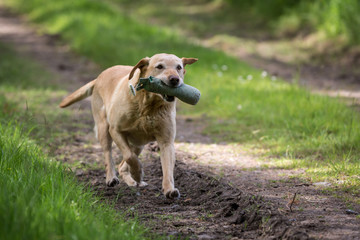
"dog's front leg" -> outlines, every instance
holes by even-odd
[[[163,192],[166,197],[171,199],[178,198],[180,197],[180,193],[179,190],[174,187],[174,179],[173,175],[175,164],[175,153],[174,144],[173,142],[169,143],[163,143],[160,141],[158,141],[161,153],[160,155],[162,168],[163,176],[162,186]]]

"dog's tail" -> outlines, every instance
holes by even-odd
[[[83,86],[68,96],[64,99],[62,101],[59,105],[61,108],[64,108],[74,103],[84,99],[92,95],[93,90],[96,80],[96,79],[92,81]]]

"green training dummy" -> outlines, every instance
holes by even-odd
[[[184,102],[192,105],[196,105],[199,100],[201,95],[199,90],[187,84],[183,84],[178,87],[170,87],[163,83],[160,79],[151,76],[147,78],[140,78],[139,82],[136,86],[136,91],[144,89],[150,92],[157,93],[161,94],[166,100],[171,101],[173,100],[173,95],[179,99]],[[135,96],[135,90],[130,86],[132,92]]]

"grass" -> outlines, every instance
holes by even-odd
[[[351,45],[356,45],[360,43],[360,31],[357,27],[360,21],[360,17],[356,14],[360,9],[360,3],[356,0],[350,0],[340,1],[336,0],[320,1],[313,1],[309,0],[295,1],[274,0],[265,2],[260,0],[245,0],[241,1],[233,0],[195,0],[191,1],[187,0],[181,2],[173,0],[155,0],[150,2],[142,0],[136,2],[120,0],[110,0],[131,10],[131,13],[138,14],[140,19],[145,16],[155,15],[157,19],[161,19],[168,25],[172,26],[181,25],[181,30],[191,30],[193,34],[199,37],[208,37],[214,34],[220,34],[231,32],[231,35],[246,37],[250,36],[262,39],[278,37],[289,37],[307,35],[316,35],[319,41],[326,39],[333,41],[345,48]],[[171,4],[171,8],[167,7]]]
[[[135,221],[125,222],[121,214],[117,213],[110,205],[100,203],[98,198],[94,197],[92,193],[76,181],[73,176],[64,169],[59,162],[53,161],[42,153],[42,149],[35,145],[23,132],[21,127],[12,123],[5,125],[0,125],[0,140],[1,154],[0,171],[1,175],[0,182],[0,219],[2,223],[0,227],[0,239],[103,239],[143,239],[143,231]]]
[[[358,11],[356,6],[349,7],[348,1],[337,1],[333,8],[338,10],[336,16],[330,16],[328,3],[333,1],[276,1],[256,1],[198,0],[190,1],[160,0],[146,1],[142,0],[136,1],[110,0],[122,10],[123,14],[133,16],[139,21],[145,23],[149,22],[168,27],[179,32],[183,35],[198,38],[208,46],[223,50],[232,55],[238,55],[242,56],[253,55],[270,60],[275,59],[299,67],[310,62],[314,65],[320,66],[326,63],[341,64],[341,59],[350,59],[357,51],[356,40],[344,33],[338,32],[330,34],[324,27],[320,26],[320,18],[326,20],[328,28],[340,29],[334,26],[336,22],[342,26],[353,27],[358,25],[350,23],[360,21],[357,14],[338,13],[345,10]],[[347,6],[337,9],[338,4]],[[346,32],[357,32],[357,28]],[[352,71],[357,72],[354,65]],[[351,22],[343,23],[345,19]]]
[[[48,102],[53,102],[62,98],[67,93],[56,84],[56,77],[36,63],[30,59],[18,56],[9,46],[0,43],[0,51],[2,55],[0,63],[0,123],[5,124],[10,121],[17,122],[28,122],[24,126],[27,130],[32,129],[31,135],[40,143],[43,140],[44,136],[49,137],[54,126],[50,127],[49,122],[59,123],[69,115],[69,111],[60,111]]]
[[[61,164],[44,153],[45,147],[49,142],[52,138],[48,128],[39,120],[40,111],[49,112],[48,118],[53,124],[55,118],[67,119],[66,112],[59,114],[55,111],[51,115],[48,102],[65,93],[52,82],[53,76],[40,66],[29,59],[18,56],[7,46],[0,44],[0,50],[2,57],[0,61],[0,197],[0,239],[98,239],[144,239],[144,230],[135,220],[125,221],[122,215],[113,209],[112,205],[102,203],[99,197],[95,197],[89,189],[80,184],[70,172]],[[46,137],[46,141],[40,139]],[[41,143],[44,147],[38,147]]]
[[[341,1],[337,0],[319,1],[304,0],[300,1],[290,1],[276,0],[264,2],[260,0],[250,1],[243,1],[225,0],[228,4],[230,9],[235,9],[242,15],[244,14],[250,18],[254,19],[272,29],[276,32],[284,35],[295,35],[301,32],[322,32],[329,38],[339,38],[344,40],[348,44],[360,44],[360,29],[357,27],[360,22],[360,17],[357,13],[360,9],[360,3],[356,0],[347,0]]]
[[[257,147],[268,148],[268,156],[289,159],[287,167],[302,167],[308,169],[308,174],[313,180],[324,179],[335,182],[342,180],[341,184],[346,190],[358,194],[360,182],[359,178],[360,138],[359,113],[348,107],[337,99],[315,95],[297,86],[288,84],[251,67],[223,53],[204,48],[183,38],[172,28],[160,28],[156,26],[139,22],[141,15],[132,16],[125,14],[123,8],[114,1],[104,2],[86,0],[49,2],[42,0],[6,0],[5,3],[18,11],[26,14],[29,19],[39,24],[48,33],[61,35],[64,41],[68,42],[73,50],[90,58],[100,64],[105,68],[117,64],[134,64],[144,56],[149,56],[159,52],[168,52],[183,56],[200,58],[199,62],[188,67],[186,82],[202,90],[202,98],[196,107],[182,105],[182,113],[198,116],[205,114],[211,118],[207,132],[221,137],[221,141],[238,142]]]

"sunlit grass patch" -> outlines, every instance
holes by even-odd
[[[319,187],[325,187],[329,191],[338,194],[337,190],[341,189],[353,196],[354,196],[352,200],[360,203],[360,198],[356,197],[359,193],[360,177],[359,178],[360,166],[359,158],[346,156],[340,157],[336,155],[327,157],[329,158],[322,160],[309,157],[301,159],[295,159],[290,156],[272,159],[274,164],[279,167],[285,169],[306,169],[307,177],[311,177],[311,181],[316,185],[320,182]]]

